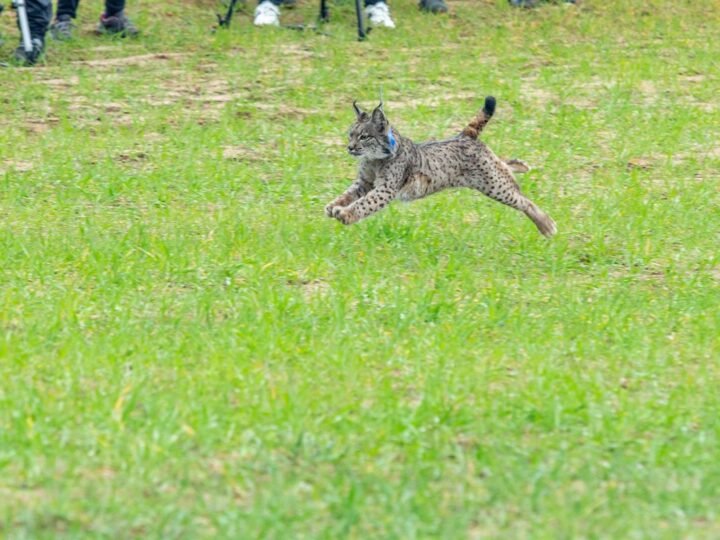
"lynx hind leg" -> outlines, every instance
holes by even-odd
[[[539,231],[548,238],[556,234],[557,230],[556,224],[550,216],[546,214],[529,199],[525,199],[527,202],[527,207],[524,212],[535,224]]]
[[[471,187],[477,189],[490,198],[523,212],[532,220],[540,232],[547,237],[553,236],[557,231],[556,223],[529,199],[522,194],[518,185],[509,171],[502,166],[483,171],[482,176],[471,183]]]
[[[540,233],[549,238],[557,232],[557,228],[554,220],[520,192],[519,188],[515,185],[513,190],[509,195],[505,195],[498,198],[491,196],[493,198],[505,204],[523,212],[527,217],[533,221]]]

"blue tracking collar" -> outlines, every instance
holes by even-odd
[[[395,138],[391,127],[390,127],[387,135],[387,139],[390,146],[390,150],[394,152],[398,145],[397,141]]]

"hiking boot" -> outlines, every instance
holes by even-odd
[[[390,15],[389,8],[385,2],[379,2],[365,7],[365,12],[371,23],[375,26],[390,28],[395,28],[395,24]]]
[[[446,13],[448,10],[444,0],[421,0],[419,6],[421,10],[433,13]]]
[[[70,16],[68,15],[60,15],[50,27],[52,37],[56,40],[68,40],[72,39],[72,31],[75,27]]]
[[[254,26],[279,26],[279,16],[280,12],[279,7],[267,0],[257,6],[254,13]]]
[[[136,36],[139,32],[137,28],[123,12],[120,12],[115,15],[109,16],[105,14],[101,15],[96,31],[99,34],[119,35],[123,37],[130,36]]]
[[[32,44],[32,51],[26,52],[22,44],[14,51],[14,59],[19,65],[30,66],[35,65],[42,55],[44,50],[44,41],[38,38],[32,38],[31,42]]]

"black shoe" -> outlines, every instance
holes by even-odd
[[[44,49],[44,41],[38,38],[32,38],[31,42],[32,44],[32,50],[28,53],[22,44],[14,51],[14,58],[17,63],[24,66],[32,66],[39,60],[43,53]]]
[[[421,0],[419,6],[421,10],[426,11],[433,13],[447,13],[448,9],[444,1],[445,0]]]
[[[50,27],[52,37],[57,40],[68,40],[72,39],[72,31],[75,27],[70,16],[68,15],[60,15]]]
[[[125,15],[123,11],[115,15],[109,16],[104,14],[100,16],[100,21],[96,29],[97,33],[104,34],[112,34],[124,36],[136,36],[139,32],[137,28]]]

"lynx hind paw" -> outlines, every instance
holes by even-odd
[[[547,226],[546,231],[543,232],[544,235],[549,238],[557,234],[557,228],[556,224],[552,218],[548,218],[549,222]]]
[[[548,215],[544,215],[535,222],[536,225],[541,234],[547,238],[551,238],[553,236],[557,233],[557,228],[556,224],[552,218]]]

